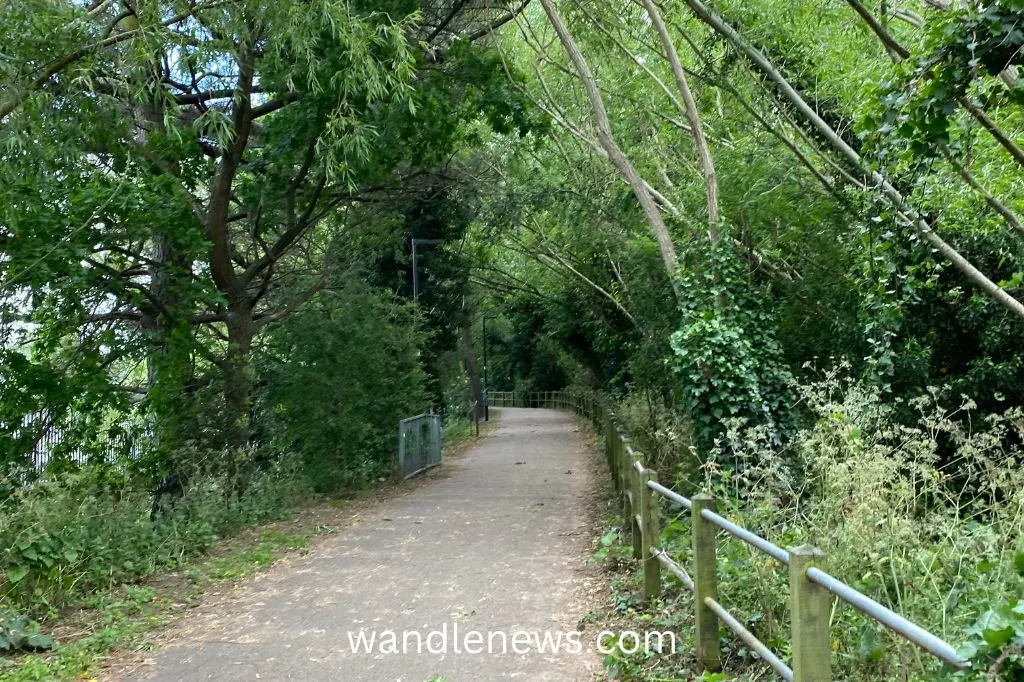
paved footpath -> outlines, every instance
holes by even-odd
[[[583,652],[574,654],[571,640],[563,640],[562,652],[539,652],[538,638],[573,632],[590,606],[586,597],[595,580],[584,565],[592,534],[596,457],[584,447],[572,415],[548,410],[506,408],[492,411],[498,418],[497,428],[485,439],[409,493],[375,507],[367,517],[314,547],[308,556],[284,563],[240,588],[236,598],[214,610],[199,608],[167,645],[122,680],[312,681],[367,682],[485,682],[504,680],[531,682],[581,682],[594,679],[601,667],[589,631],[579,639]],[[358,646],[360,633],[377,636],[372,653],[352,652],[350,634]]]

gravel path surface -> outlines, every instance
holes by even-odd
[[[365,518],[314,547],[307,556],[287,561],[241,586],[230,601],[200,609],[173,633],[168,643],[122,680],[188,680],[328,680],[363,682],[484,682],[513,679],[528,682],[577,682],[596,679],[602,665],[593,648],[594,633],[570,636],[588,610],[598,577],[584,565],[593,531],[597,457],[583,443],[572,415],[548,410],[497,408],[498,427],[485,439],[408,494],[378,505]],[[564,638],[557,654],[545,637]],[[371,635],[375,637],[371,653],[365,653]]]

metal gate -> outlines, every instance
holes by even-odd
[[[423,414],[400,421],[397,473],[402,480],[407,479],[427,469],[440,464],[442,460],[442,432],[440,415]]]

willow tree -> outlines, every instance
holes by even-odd
[[[403,190],[409,180],[440,166],[465,139],[464,125],[482,116],[498,127],[516,125],[512,111],[493,88],[502,84],[500,65],[471,46],[514,16],[517,8],[470,2],[430,4],[399,0],[387,4],[332,1],[274,3],[234,0],[209,4],[102,2],[85,7],[58,3],[64,24],[75,29],[65,45],[52,46],[31,31],[50,31],[51,23],[23,17],[29,35],[12,59],[37,67],[30,73],[12,68],[10,86],[4,89],[3,218],[6,315],[33,323],[33,356],[56,382],[68,359],[55,359],[60,347],[73,346],[71,365],[86,363],[96,385],[143,394],[160,415],[158,430],[171,439],[185,423],[173,418],[196,390],[196,366],[212,369],[222,393],[221,420],[214,438],[238,454],[248,443],[252,376],[250,361],[257,335],[336,283],[337,266],[358,229],[375,221],[370,207]],[[150,366],[148,387],[108,371],[120,363],[131,369],[141,356]],[[23,367],[24,355],[8,347],[5,357]],[[33,406],[11,406],[11,415]],[[75,407],[66,399],[56,410]]]

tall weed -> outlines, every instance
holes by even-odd
[[[674,487],[688,495],[701,490],[713,492],[725,514],[783,547],[813,544],[826,552],[828,572],[952,643],[966,643],[964,654],[984,654],[978,664],[991,679],[1016,679],[998,668],[1014,661],[1012,623],[996,629],[990,623],[1022,610],[1024,558],[1024,472],[1021,468],[1021,444],[1024,440],[1024,412],[1016,406],[997,414],[979,415],[972,400],[937,389],[905,403],[873,387],[847,379],[840,369],[813,383],[796,386],[806,425],[785,442],[766,425],[726,419],[724,434],[693,469],[694,450],[680,446],[670,418],[656,410],[644,416],[635,403],[622,411],[633,426],[646,420],[659,425],[645,431],[658,460],[666,461],[665,447],[683,453]],[[761,638],[783,654],[788,654],[788,592],[786,575],[776,563],[740,542],[723,536],[720,541],[719,568],[721,597]],[[904,680],[946,675],[940,663],[846,605],[835,603],[831,631],[838,680]],[[678,556],[688,556],[686,532],[675,540]],[[985,645],[1006,634],[1002,648]]]

